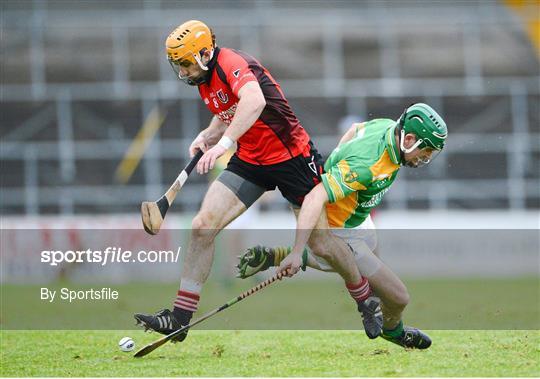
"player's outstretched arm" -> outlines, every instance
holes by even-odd
[[[349,141],[355,137],[357,133],[357,131],[361,128],[363,128],[365,123],[353,123],[352,125],[347,132],[343,135],[338,144],[338,146]]]
[[[329,201],[327,193],[322,183],[318,183],[304,199],[298,218],[296,231],[295,244],[291,252],[280,264],[279,271],[287,271],[287,275],[291,276],[297,273],[300,269],[302,265],[302,254],[314,228],[317,224],[324,206]]]

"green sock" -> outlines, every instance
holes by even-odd
[[[274,253],[274,259],[273,266],[279,266],[282,260],[291,252],[292,248],[293,247],[274,247],[272,249]]]
[[[396,338],[400,337],[403,333],[403,323],[401,319],[397,326],[393,329],[387,329],[383,328],[383,334],[390,337]]]
[[[302,254],[302,265],[301,267],[302,271],[306,271],[307,262],[308,258],[308,249],[306,248],[304,248],[304,250]]]

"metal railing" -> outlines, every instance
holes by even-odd
[[[235,31],[240,37],[240,48],[256,56],[265,52],[260,43],[266,28],[307,27],[319,31],[315,39],[320,42],[322,64],[325,68],[317,77],[279,80],[294,109],[302,109],[299,100],[336,102],[342,104],[346,114],[361,115],[368,118],[372,108],[367,103],[379,99],[383,105],[397,101],[401,110],[410,98],[431,102],[447,118],[453,115],[444,108],[456,98],[473,100],[484,97],[500,97],[509,101],[510,132],[493,132],[493,114],[480,107],[472,112],[475,124],[451,133],[448,148],[425,172],[425,179],[405,173],[386,197],[385,207],[407,209],[411,200],[423,202],[430,208],[474,207],[478,200],[494,202],[489,207],[518,209],[537,208],[539,201],[539,175],[534,169],[540,150],[539,118],[533,109],[540,93],[540,77],[538,69],[524,76],[510,72],[506,75],[489,76],[484,73],[480,37],[483,29],[499,25],[520,32],[520,23],[507,9],[494,2],[477,2],[469,6],[422,6],[421,2],[414,4],[367,2],[360,8],[351,1],[336,9],[325,9],[323,18],[319,9],[299,9],[299,2],[287,7],[270,1],[256,1],[241,9],[243,17],[237,17],[239,9],[221,8],[205,9],[192,3],[186,4],[193,18],[202,18],[219,31],[231,27],[231,16],[235,19]],[[9,213],[37,214],[52,207],[62,214],[76,213],[93,206],[98,213],[134,209],[142,200],[158,197],[176,173],[164,167],[164,160],[184,160],[189,143],[206,116],[199,111],[197,91],[175,82],[165,59],[160,59],[157,81],[130,81],[129,69],[130,55],[128,29],[149,28],[150,35],[159,45],[168,31],[179,22],[179,14],[171,3],[145,2],[142,8],[117,11],[95,9],[70,11],[70,18],[63,9],[49,9],[45,1],[35,1],[29,10],[6,10],[2,12],[2,30],[33,34],[29,47],[28,82],[0,84],[1,107],[6,110],[15,104],[50,104],[34,111],[3,135],[0,156],[5,165],[17,162],[21,164],[22,183],[18,185],[3,180],[0,208]],[[85,160],[101,162],[95,166],[110,167],[118,164],[130,142],[129,138],[109,136],[94,141],[74,138],[74,120],[80,116],[74,112],[74,103],[95,100],[114,102],[136,101],[143,120],[152,108],[176,101],[181,108],[179,124],[181,138],[165,138],[157,134],[142,162],[142,180],[125,186],[109,181],[91,185],[77,178],[77,163]],[[112,47],[111,80],[58,83],[47,80],[46,35],[48,28],[65,28],[72,31],[86,27],[98,28],[110,37]],[[403,77],[399,31],[421,18],[426,31],[449,25],[462,25],[461,46],[463,77]],[[347,77],[345,67],[349,54],[344,48],[347,28],[352,25],[378,29],[374,50],[380,63],[380,77],[363,79]],[[472,179],[449,174],[448,166],[452,158],[466,155],[501,154],[505,164],[499,177]],[[312,124],[304,122],[323,154],[328,154],[338,141],[336,126],[334,135],[320,134],[316,118]],[[178,199],[181,209],[191,209],[201,198],[206,181],[199,179],[185,189],[189,195]],[[34,135],[52,123],[57,127],[57,137],[47,140],[36,139]],[[84,117],[105,130],[109,121],[89,113]],[[52,162],[53,168],[43,168],[42,161]],[[397,116],[388,112],[385,117]]]

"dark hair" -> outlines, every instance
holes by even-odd
[[[209,29],[211,33],[213,48],[217,47],[216,46],[216,37],[212,29],[209,26]]]

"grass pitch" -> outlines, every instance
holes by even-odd
[[[411,295],[411,300],[404,315],[405,323],[427,330],[540,330],[540,280],[536,277],[521,278],[494,278],[412,279],[404,281]],[[197,329],[218,330],[354,330],[360,327],[359,315],[342,282],[337,276],[328,276],[328,280],[305,280],[301,278],[292,278],[268,287],[259,294],[250,298],[201,324]],[[111,286],[120,293],[119,301],[82,301],[71,303],[64,301],[49,302],[40,300],[40,284],[16,285],[1,285],[1,298],[0,324],[4,330],[30,330],[34,329],[51,330],[75,330],[79,329],[126,330],[134,327],[133,314],[137,312],[154,312],[170,304],[177,291],[178,283],[132,283]],[[199,317],[258,283],[259,279],[224,282],[211,280],[204,287],[201,305],[195,317]],[[76,289],[99,288],[105,284],[52,283],[47,286],[59,291],[63,286]]]
[[[122,353],[117,346],[119,339],[126,335],[133,337],[138,348],[156,339],[157,335],[131,331],[1,331],[1,376],[9,376],[177,376],[321,376],[325,377],[346,376],[512,376],[540,376],[539,362],[540,331],[429,331],[434,342],[431,348],[424,351],[406,350],[381,339],[369,341],[362,331],[191,331],[185,343],[165,345],[144,358],[134,359],[131,353]]]
[[[105,376],[109,377],[156,376],[197,376],[214,377],[237,376],[313,376],[317,377],[386,376],[479,376],[540,377],[539,287],[537,278],[501,279],[430,279],[405,281],[413,298],[404,316],[405,323],[427,330],[434,342],[427,351],[405,350],[382,339],[369,340],[361,329],[361,320],[340,281],[309,281],[293,279],[269,288],[197,326],[184,343],[164,345],[146,357],[138,359],[120,351],[117,344],[121,337],[130,336],[135,340],[137,349],[158,338],[157,334],[147,334],[138,329],[127,330],[134,325],[132,314],[137,311],[154,311],[169,304],[178,284],[133,284],[114,286],[121,292],[121,301],[114,302],[69,304],[39,302],[39,288],[27,285],[2,285],[0,348],[1,355],[0,376]],[[196,318],[257,283],[256,279],[246,282],[223,284],[215,283],[205,287],[204,300]],[[37,325],[44,329],[108,328],[112,330],[12,330],[33,328]],[[263,328],[267,330],[234,330]],[[529,330],[503,330],[519,328]]]

